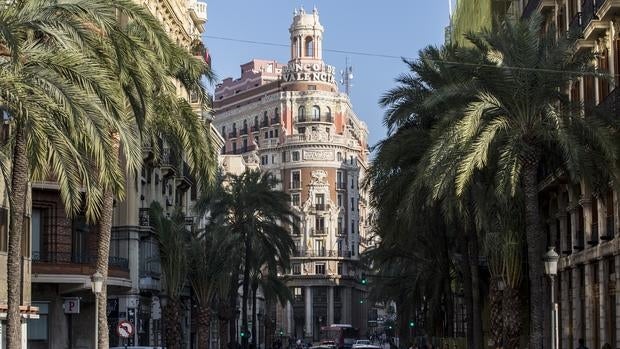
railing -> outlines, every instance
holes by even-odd
[[[261,140],[260,144],[262,148],[275,147],[279,145],[279,139],[275,138],[271,138],[273,139],[265,139]]]
[[[570,22],[569,25],[569,30],[572,35],[573,33],[578,36],[577,37],[581,38],[582,36],[583,29],[582,16],[582,12],[577,12],[573,17]]]
[[[350,258],[351,256],[351,251],[337,250],[313,249],[305,249],[303,250],[295,250],[292,257],[339,257]]]
[[[162,167],[172,167],[174,163],[175,155],[173,151],[169,148],[162,148],[161,154],[161,158],[160,163]]]
[[[76,264],[95,265],[97,260],[97,255],[81,254],[62,252],[32,252],[32,259],[34,263],[51,263],[58,264],[62,263],[71,264]],[[126,269],[128,269],[128,259],[114,256],[109,256],[108,261],[108,266]]]
[[[150,219],[149,208],[140,208],[139,211],[139,225],[142,226],[146,226],[146,227],[150,226]]]
[[[315,210],[320,211],[324,211],[326,209],[326,205],[324,204],[315,204]]]

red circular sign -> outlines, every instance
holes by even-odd
[[[134,332],[134,329],[133,324],[125,320],[123,320],[118,323],[116,331],[119,337],[124,338],[128,338],[132,336]]]

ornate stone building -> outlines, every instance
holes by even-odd
[[[583,338],[588,348],[599,348],[608,342],[613,349],[620,345],[620,296],[620,247],[619,243],[620,209],[618,193],[611,188],[594,188],[585,183],[574,183],[562,172],[541,168],[539,185],[542,211],[546,218],[547,246],[554,246],[560,256],[558,276],[555,283],[555,294],[559,296],[560,347],[564,349],[577,348],[578,338]],[[579,35],[577,50],[589,50],[595,53],[593,63],[602,71],[616,77],[613,81],[589,75],[583,76],[566,88],[573,101],[582,102],[586,109],[603,108],[619,116],[617,77],[620,71],[620,30],[619,24],[620,2],[610,0],[520,0],[513,2],[514,12],[527,16],[538,13],[544,18],[546,26],[558,28],[558,35],[564,35],[570,29],[574,35]],[[546,312],[545,338],[550,338],[550,312]],[[551,304],[546,304],[547,309],[551,309]]]
[[[259,163],[262,170],[272,172],[281,182],[281,189],[290,195],[291,205],[297,216],[296,228],[290,229],[297,248],[290,270],[283,271],[282,276],[294,293],[294,301],[276,310],[276,329],[292,337],[318,340],[321,326],[347,322],[365,333],[367,325],[367,305],[365,288],[360,282],[361,271],[357,263],[369,233],[367,224],[368,204],[361,185],[368,164],[367,127],[355,114],[348,96],[339,92],[335,77],[336,69],[322,60],[323,35],[324,31],[316,9],[309,13],[302,10],[295,11],[290,29],[290,60],[286,65],[273,61],[255,59],[241,66],[241,77],[237,79],[227,78],[216,88],[214,105],[215,113],[214,123],[225,139],[224,153],[229,154],[241,154],[248,163]]]

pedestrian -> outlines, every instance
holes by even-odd
[[[579,338],[578,340],[578,344],[579,344],[577,348],[578,349],[589,349],[585,346],[585,342],[583,338]]]

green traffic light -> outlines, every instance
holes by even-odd
[[[241,331],[243,332],[240,332],[240,336],[243,337],[245,337],[245,332]]]
[[[364,303],[364,300],[360,300],[359,303],[362,304]]]
[[[362,281],[361,281],[363,285],[366,285],[368,281],[366,280],[368,279],[362,279]]]
[[[415,325],[416,324],[412,321],[409,322],[409,327],[414,327]]]

